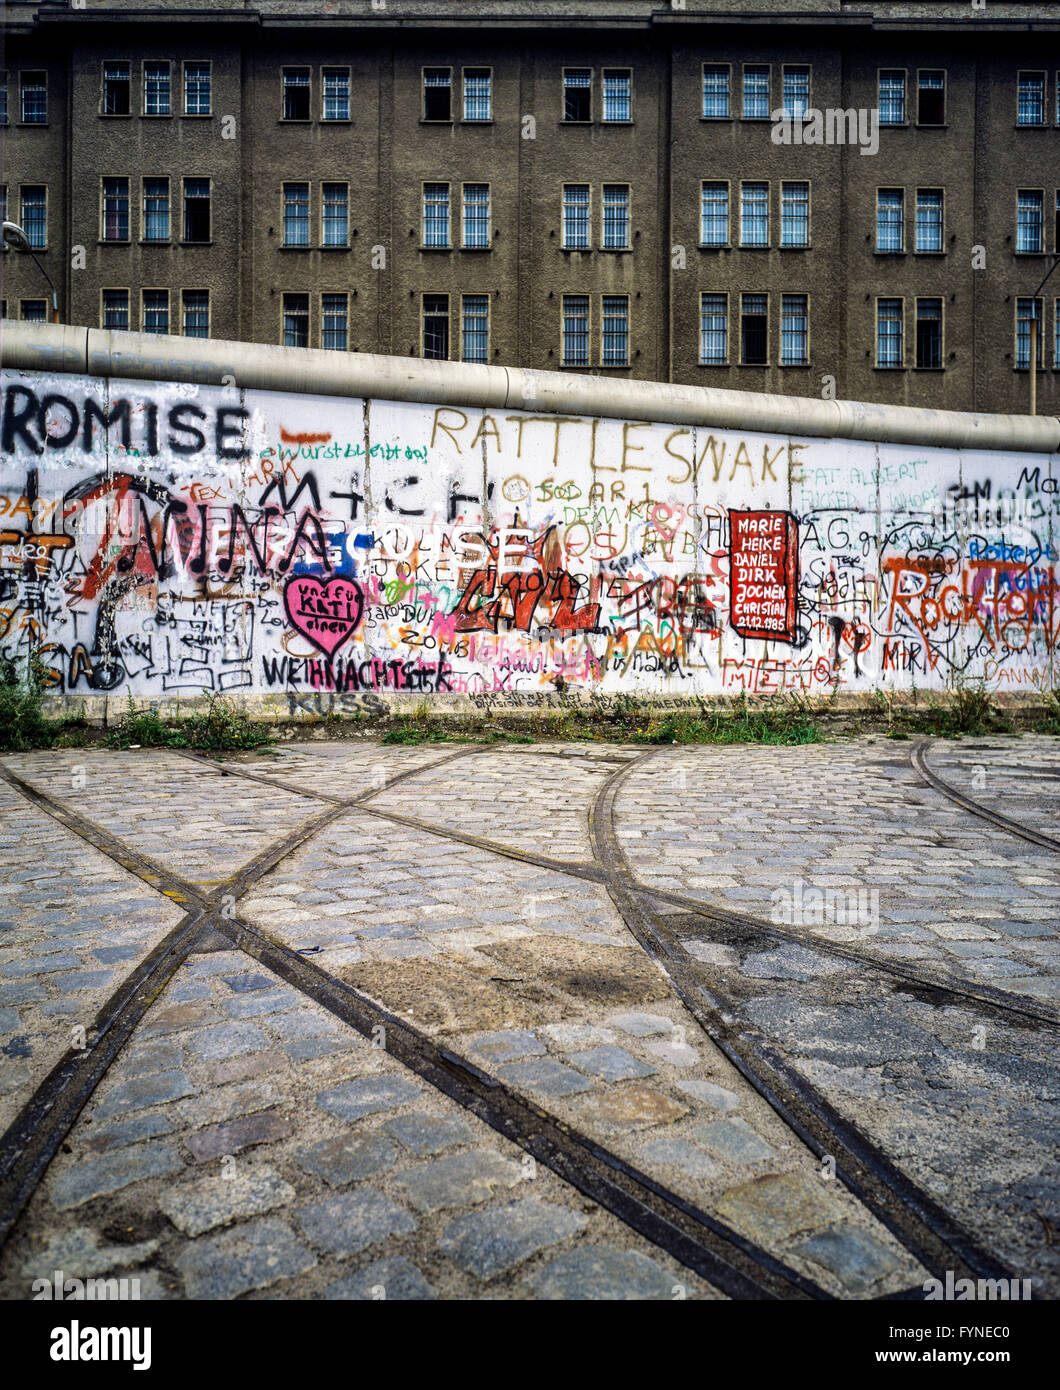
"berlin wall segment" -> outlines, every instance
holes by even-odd
[[[621,420],[5,371],[0,504],[0,659],[20,664],[37,652],[53,694],[194,698],[206,691],[252,697],[287,696],[293,713],[321,694],[374,708],[403,697],[524,704],[562,692],[597,699],[938,689],[969,678],[1006,691],[1051,689],[1057,628],[1056,457],[772,435]]]

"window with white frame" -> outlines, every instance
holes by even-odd
[[[423,120],[428,121],[450,121],[452,117],[452,74],[450,68],[426,68],[423,73]]]
[[[463,361],[475,363],[487,363],[489,350],[489,300],[487,295],[473,294],[464,294],[461,301],[461,356]]]
[[[700,353],[699,360],[701,365],[726,365],[728,358],[728,299],[725,293],[702,293],[700,301]]]
[[[701,191],[701,244],[705,246],[726,246],[729,241],[729,186],[723,182],[704,182]]]
[[[807,181],[783,181],[781,185],[781,246],[788,248],[807,247],[810,242],[810,187]]]
[[[938,253],[943,251],[943,191],[939,189],[930,189],[918,188],[916,192],[915,248],[918,253]]]
[[[563,196],[563,248],[568,249],[589,249],[591,237],[590,230],[590,185],[565,185]]]
[[[702,116],[706,119],[727,119],[730,115],[730,69],[728,65],[704,65],[702,79]]]
[[[47,120],[47,95],[46,74],[42,71],[23,71],[20,75],[20,119],[23,124],[45,124]]]
[[[1045,123],[1046,96],[1046,81],[1044,72],[1021,72],[1018,77],[1017,125],[1041,125]]]
[[[606,69],[603,72],[603,108],[602,121],[606,123],[628,123],[631,119],[631,101],[632,75],[630,70]]]
[[[630,244],[630,190],[628,185],[605,185],[602,190],[603,234],[602,245],[605,250],[627,249]]]
[[[770,69],[768,65],[747,65],[743,68],[742,119],[768,119],[770,115]]]
[[[781,333],[780,366],[805,366],[808,362],[808,296],[804,294],[783,294],[781,301]]]
[[[171,112],[171,76],[170,63],[163,61],[157,62],[145,62],[143,70],[144,76],[144,114],[150,116],[169,116]]]
[[[1040,253],[1044,250],[1043,239],[1043,193],[1038,190],[1017,190],[1017,210],[1016,249],[1017,253]]]
[[[623,367],[629,365],[629,297],[625,295],[603,295],[602,302],[601,364],[606,367]]]
[[[783,70],[783,91],[782,104],[785,115],[795,118],[805,117],[810,105],[810,68],[806,66],[785,66]]]
[[[142,309],[141,324],[143,332],[166,335],[170,332],[169,323],[170,310],[169,305],[169,291],[164,289],[145,289],[142,293]]]
[[[430,360],[448,360],[450,356],[450,327],[449,296],[445,294],[424,294],[422,303],[423,358]]]
[[[182,295],[182,334],[187,337],[205,339],[209,337],[209,290],[183,290]]]
[[[143,240],[154,242],[166,242],[170,240],[170,188],[169,179],[165,177],[145,177],[143,181]]]
[[[470,122],[489,122],[492,118],[492,74],[490,68],[470,68],[463,71],[463,120]]]
[[[307,348],[309,344],[309,295],[304,293],[284,293],[282,306],[283,318],[283,346],[288,347]]]
[[[102,185],[102,240],[126,242],[129,238],[129,179],[125,177],[103,178]]]
[[[438,249],[450,247],[450,185],[446,183],[430,183],[424,185],[423,202],[423,247]]]
[[[1029,369],[1031,361],[1030,341],[1032,319],[1036,325],[1036,366],[1040,368],[1043,364],[1043,302],[1042,298],[1019,297],[1016,301],[1016,367],[1020,369]]]
[[[943,302],[941,298],[917,298],[916,303],[916,365],[919,370],[937,370],[942,368],[942,326]]]
[[[322,117],[324,121],[339,121],[344,122],[350,120],[350,72],[348,68],[340,67],[323,67],[322,72],[323,100]]]
[[[589,366],[589,297],[585,295],[564,295],[562,303],[563,321],[562,354],[562,365],[567,366]]]
[[[184,64],[184,114],[202,116],[211,114],[211,67],[209,61],[189,61]]]
[[[46,187],[42,185],[21,185],[20,190],[20,224],[33,250],[44,250],[47,243],[47,196]]]
[[[308,182],[284,183],[283,188],[284,220],[283,225],[283,246],[308,247],[310,243],[310,187]]]
[[[768,195],[769,186],[767,182],[741,182],[740,195],[740,244],[744,247],[764,247],[768,245],[769,238],[768,229],[769,218]]]
[[[903,301],[899,298],[882,298],[877,300],[876,353],[876,366],[882,368],[900,368],[903,364]]]
[[[327,182],[322,185],[323,245],[329,247],[344,247],[348,245],[349,237],[349,192],[347,183]]]
[[[878,77],[878,114],[879,124],[891,126],[904,124],[906,119],[906,74],[904,70],[880,70]]]
[[[129,115],[131,110],[131,64],[126,61],[108,61],[103,64],[103,97],[102,110],[104,115]]]
[[[308,121],[311,117],[311,70],[307,67],[290,67],[282,69],[283,119],[291,121]]]
[[[129,291],[125,289],[103,289],[101,293],[101,328],[127,332],[130,326],[129,317]]]
[[[592,70],[587,68],[570,68],[563,72],[563,118],[564,122],[583,123],[591,121],[591,100]]]
[[[323,349],[341,351],[346,351],[348,347],[348,295],[344,293],[324,293],[321,297],[321,345]]]
[[[877,214],[876,247],[877,252],[895,253],[904,251],[904,189],[878,189],[877,194]]]
[[[490,186],[486,184],[464,184],[463,191],[462,224],[463,246],[468,249],[487,249],[491,243],[490,212]]]

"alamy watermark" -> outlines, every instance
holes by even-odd
[[[771,895],[771,921],[776,925],[801,926],[842,926],[856,929],[863,935],[873,935],[879,930],[879,890],[875,888],[820,888],[796,878],[791,887],[776,888]]]
[[[830,108],[823,110],[809,108],[798,116],[781,108],[771,112],[771,141],[778,145],[857,145],[861,155],[875,155],[879,149],[879,108]]]

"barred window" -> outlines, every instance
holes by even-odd
[[[783,294],[781,304],[781,351],[780,362],[782,366],[799,366],[806,365],[808,361],[808,297],[803,294]]]
[[[877,299],[877,331],[876,366],[883,368],[897,368],[903,366],[903,311],[902,300],[897,298]]]
[[[702,114],[705,119],[724,119],[730,116],[730,68],[724,65],[703,65],[703,91]]]
[[[209,178],[189,178],[184,181],[184,221],[183,240],[187,242],[202,243],[211,239],[210,182]]]
[[[1020,73],[1018,79],[1018,96],[1017,125],[1040,125],[1045,123],[1045,108],[1046,94],[1044,73]]]
[[[451,68],[429,68],[424,70],[423,79],[423,118],[428,121],[449,121],[452,116],[451,85],[452,85]]]
[[[46,208],[46,187],[41,185],[23,185],[20,190],[20,223],[28,239],[31,248],[35,250],[44,250],[47,243]]]
[[[916,198],[916,252],[941,252],[943,248],[943,191],[935,189],[917,189]]]
[[[490,121],[492,117],[492,77],[491,70],[486,68],[464,70],[464,104],[463,117],[465,121]]]
[[[448,248],[450,244],[449,222],[450,218],[450,186],[446,183],[424,185],[423,228],[423,246],[431,248]]]
[[[170,190],[168,177],[150,177],[143,180],[143,237],[145,241],[168,241],[170,237]]]
[[[284,68],[282,72],[283,104],[283,119],[305,121],[311,118],[311,73],[309,67]]]
[[[104,178],[103,183],[103,241],[127,241],[129,237],[129,179],[123,178]]]
[[[1030,332],[1032,318],[1036,323],[1036,365],[1039,369],[1043,364],[1043,302],[1041,298],[1019,297],[1016,302],[1016,368],[1030,369]]]
[[[165,335],[169,333],[169,291],[164,290],[144,290],[142,297],[142,332]]]
[[[564,110],[563,120],[567,122],[588,122],[591,118],[591,84],[592,78],[591,69],[566,69],[563,76]]]
[[[321,337],[322,348],[330,350],[346,351],[348,346],[348,297],[346,293],[323,293],[321,299],[322,330]]]
[[[288,183],[283,185],[284,212],[284,225],[283,246],[308,247],[310,240],[310,192],[308,182]]]
[[[904,191],[900,189],[880,189],[877,194],[877,220],[876,251],[881,252],[901,252],[904,247]]]
[[[490,220],[490,189],[488,184],[466,184],[463,188],[463,244],[465,248],[474,249],[488,248],[491,243]]]
[[[630,241],[629,233],[630,193],[629,187],[625,185],[604,185],[602,193],[603,217],[603,239],[602,244],[604,249],[625,249],[629,247]]]
[[[301,293],[285,293],[283,297],[283,346],[305,348],[309,347],[309,295]]]
[[[729,241],[729,193],[727,184],[720,182],[711,182],[702,184],[701,199],[701,243],[705,246],[726,246]]]
[[[701,297],[700,330],[700,364],[705,365],[725,365],[728,358],[728,307],[726,294],[704,293]]]
[[[1043,249],[1043,195],[1040,191],[1030,190],[1019,190],[1017,194],[1017,226],[1016,251],[1023,253],[1040,253]]]
[[[906,83],[906,76],[903,70],[884,70],[879,73],[878,86],[878,108],[880,125],[900,125],[905,123]]]
[[[743,90],[742,115],[744,119],[768,119],[770,115],[770,68],[766,65],[750,65],[743,68]]]
[[[768,358],[767,346],[768,302],[767,296],[763,294],[742,294],[741,299],[741,362],[747,365],[766,365]]]
[[[185,290],[182,295],[183,311],[183,334],[188,337],[206,339],[209,335],[209,290]]]
[[[631,118],[631,72],[627,70],[603,70],[603,114],[602,118],[604,122],[629,122]]]
[[[746,182],[741,184],[741,246],[768,246],[768,182]]]
[[[322,187],[323,222],[323,245],[333,247],[343,247],[348,244],[349,208],[348,184],[342,183],[324,183]]]
[[[323,120],[328,121],[348,121],[350,117],[350,74],[347,68],[324,67],[322,71],[323,91]]]
[[[810,104],[810,68],[806,66],[790,66],[783,69],[783,110],[786,115],[797,118],[805,116]]]
[[[563,300],[563,328],[562,363],[566,366],[589,366],[589,297],[581,295],[564,295]]]
[[[945,102],[945,73],[941,70],[925,70],[918,73],[918,108],[917,115],[918,125],[940,125],[944,124]]]
[[[171,74],[168,62],[152,62],[144,64],[144,111],[146,115],[159,116],[167,116],[171,114]]]
[[[941,298],[924,298],[916,300],[916,366],[921,369],[939,369],[942,365],[942,315],[943,311]]]
[[[602,297],[602,355],[601,360],[603,366],[629,366],[629,296],[606,296]]]
[[[101,328],[125,331],[129,330],[129,291],[125,289],[103,289],[102,294],[102,307]]]
[[[564,189],[563,214],[563,246],[567,249],[588,249],[590,245],[590,185],[567,185]]]
[[[28,322],[45,322],[47,318],[47,305],[45,299],[23,299],[21,303],[21,320]]]
[[[781,210],[782,214],[781,243],[782,247],[804,247],[810,244],[810,187],[808,182],[781,182]]]
[[[107,115],[130,115],[131,83],[130,63],[126,62],[106,62],[103,67],[103,113]]]
[[[184,69],[184,112],[189,115],[209,115],[211,110],[211,70],[209,61],[186,62]]]
[[[23,124],[44,124],[47,120],[47,98],[46,75],[41,71],[25,71],[20,75],[20,98],[21,120]]]
[[[449,295],[423,295],[423,358],[431,360],[448,360],[450,355],[450,334]]]
[[[487,295],[463,295],[462,300],[462,315],[461,328],[462,350],[461,354],[463,362],[486,363],[488,358],[489,301]]]

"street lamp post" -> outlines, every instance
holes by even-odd
[[[1036,310],[1037,298],[1047,282],[1060,263],[1060,255],[1057,255],[1045,276],[1031,297],[1031,312],[1029,330],[1030,359],[1029,363],[1030,377],[1030,415],[1036,415],[1037,391],[1038,320]]]
[[[28,237],[22,227],[13,222],[4,220],[2,224],[2,235],[3,249],[5,253],[12,249],[30,255],[48,283],[51,290],[52,304],[52,323],[60,323],[57,292],[51,277],[35,255]]]

